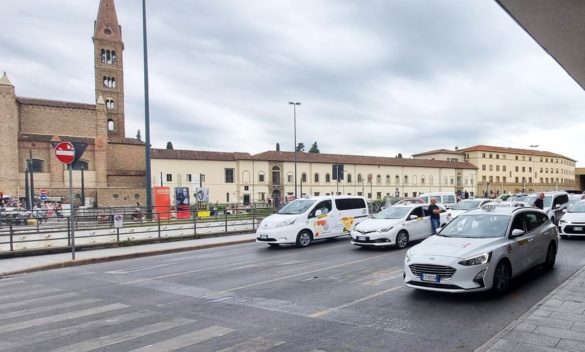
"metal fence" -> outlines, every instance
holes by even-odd
[[[6,255],[53,250],[65,250],[71,247],[71,235],[73,231],[75,247],[80,248],[91,246],[104,246],[113,244],[124,245],[139,243],[155,242],[165,239],[190,239],[240,232],[254,231],[262,219],[273,212],[272,208],[261,205],[231,205],[214,207],[211,211],[191,209],[182,212],[172,211],[154,211],[152,219],[146,219],[145,208],[106,208],[76,209],[73,220],[69,215],[68,209],[60,213],[54,212],[50,215],[42,209],[28,212],[20,210],[14,211],[3,210],[0,214],[0,255]]]

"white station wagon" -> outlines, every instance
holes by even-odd
[[[358,246],[395,246],[401,249],[406,247],[410,241],[420,240],[428,237],[433,234],[429,215],[427,211],[429,204],[400,204],[388,207],[378,213],[373,215],[373,218],[365,220],[358,224],[351,232],[352,239],[351,243]],[[440,219],[440,224],[444,225],[449,222],[448,215],[444,207],[438,206],[441,210]]]
[[[495,205],[485,205],[483,209],[473,210],[460,215],[433,236],[413,247],[407,252],[404,263],[404,279],[407,286],[418,289],[449,292],[464,292],[488,290],[492,289],[495,293],[503,293],[509,290],[511,279],[536,266],[543,264],[549,269],[554,267],[558,245],[558,235],[556,226],[552,223],[546,213],[539,209],[531,208],[496,207]]]

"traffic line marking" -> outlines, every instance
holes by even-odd
[[[214,338],[226,335],[235,331],[235,330],[218,326],[213,326],[207,328],[166,340],[147,346],[132,351],[135,352],[140,351],[149,352],[166,352],[179,350]]]
[[[396,286],[374,294],[367,296],[339,306],[330,308],[308,315],[308,317],[313,318],[319,318],[332,312],[349,307],[356,304],[363,302],[370,299],[399,289],[404,286]]]
[[[248,341],[246,341],[228,348],[223,349],[217,352],[258,352],[265,351],[278,346],[285,344],[285,341],[278,341],[274,340],[266,339],[262,337],[258,337]]]

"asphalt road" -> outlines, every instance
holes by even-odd
[[[17,351],[165,351],[377,351],[473,351],[512,321],[517,318],[585,264],[585,240],[562,240],[555,268],[551,273],[536,269],[516,281],[513,290],[507,296],[496,298],[486,294],[456,295],[417,291],[403,286],[401,274],[405,250],[370,250],[353,247],[346,238],[314,244],[304,249],[289,247],[272,248],[255,243],[21,275],[0,280],[0,350]]]

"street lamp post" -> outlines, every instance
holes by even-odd
[[[296,106],[301,105],[301,103],[299,102],[295,102],[289,101],[289,104],[293,106],[294,129],[294,189],[295,199],[297,199],[297,152],[296,129]]]
[[[534,185],[535,182],[537,177],[537,174],[535,166],[535,154],[533,151],[532,157],[532,161],[533,177],[531,185],[532,187],[533,192],[536,191]],[[536,150],[535,148],[539,147],[539,145],[533,144],[528,147],[533,148]],[[541,188],[542,190],[542,187]]]

